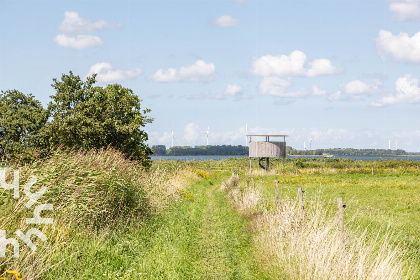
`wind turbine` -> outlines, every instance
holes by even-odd
[[[207,142],[206,140],[207,147],[209,145],[208,141],[209,131],[209,126],[206,132],[205,133]]]
[[[309,146],[311,151],[311,145],[313,140],[312,137],[309,141]]]

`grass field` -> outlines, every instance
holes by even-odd
[[[420,279],[420,183],[419,162],[391,160],[377,161],[359,161],[320,159],[303,159],[287,160],[285,166],[279,161],[273,161],[270,172],[255,169],[250,173],[248,159],[231,159],[219,161],[156,161],[148,171],[124,158],[116,151],[106,150],[100,153],[80,153],[76,151],[60,151],[50,159],[21,168],[21,181],[26,182],[34,173],[48,190],[42,203],[54,203],[53,224],[38,227],[49,239],[45,242],[32,238],[39,248],[35,253],[21,244],[21,257],[13,259],[11,252],[7,252],[7,258],[0,258],[1,275],[15,280],[14,275],[5,273],[6,269],[19,271],[24,279],[327,279],[324,275],[336,275],[332,279],[392,279],[393,275],[411,275],[406,279]],[[278,229],[286,225],[286,220],[294,226],[286,230],[302,236],[313,235],[322,244],[319,238],[331,237],[324,247],[323,256],[333,256],[329,266],[313,262],[309,272],[304,272],[305,267],[287,265],[300,262],[295,255],[279,254],[287,249],[284,236],[280,237]],[[339,276],[337,268],[348,258],[334,257],[332,248],[341,246],[336,237],[336,226],[337,197],[342,197],[346,206],[344,214],[346,230],[349,240],[358,240],[359,246],[347,245],[357,264],[366,263],[361,258],[372,260],[371,269],[388,273],[388,278],[366,272],[359,277],[350,268],[347,276]],[[16,229],[28,230],[20,220],[33,212],[24,207],[25,199],[13,200],[10,189],[1,192],[0,226],[8,232],[9,238]],[[297,215],[297,187],[303,188],[306,219],[304,225]],[[233,172],[240,175],[234,192],[220,189]],[[314,254],[321,250],[311,251],[312,243],[302,244],[311,238],[303,238],[293,251],[305,250]],[[278,212],[275,199],[275,180],[279,180],[280,198],[283,210]],[[388,263],[374,256],[388,256],[390,252],[392,257]],[[308,257],[304,262],[309,263],[317,257]],[[255,180],[255,190],[252,186],[251,178]],[[46,210],[41,216],[50,217]],[[8,182],[13,178],[9,171]],[[325,234],[319,235],[321,228]]]

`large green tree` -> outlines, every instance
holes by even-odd
[[[153,120],[146,115],[151,111],[147,109],[141,110],[139,97],[135,95],[131,89],[125,88],[118,84],[114,84],[103,87],[95,86],[95,74],[84,81],[70,71],[68,75],[63,74],[60,80],[54,79],[52,85],[56,92],[48,106],[51,119],[43,133],[46,141],[50,147],[61,145],[86,149],[99,148],[109,146],[116,147],[128,156],[141,161],[146,165],[150,162],[148,156],[152,151],[145,143],[148,139],[148,134],[141,128]]]
[[[0,153],[2,158],[8,160],[31,160],[38,152],[42,145],[40,135],[40,131],[46,123],[48,117],[47,112],[39,101],[34,98],[31,94],[28,95],[16,90],[1,91],[0,98]]]

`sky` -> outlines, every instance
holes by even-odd
[[[150,145],[182,146],[189,145],[246,145],[246,134],[287,134],[286,143],[296,149],[351,148],[382,149],[403,149],[410,152],[420,152],[420,0],[323,0],[257,1],[246,0],[144,1],[102,1],[88,0],[78,1],[0,0],[0,91],[16,89],[27,94],[31,93],[46,106],[54,92],[51,86],[53,78],[59,78],[70,71],[84,79],[96,72],[98,86],[117,83],[133,90],[142,100],[141,107],[151,109],[149,116],[155,120],[146,126]]]

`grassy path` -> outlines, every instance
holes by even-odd
[[[261,275],[256,276],[258,272],[252,260],[251,237],[245,232],[246,221],[240,217],[238,213],[233,210],[226,197],[219,189],[221,181],[220,177],[207,181],[203,181],[191,187],[192,200],[186,199],[174,207],[171,212],[160,221],[160,226],[151,238],[148,252],[144,254],[140,272],[144,279],[264,279]]]
[[[171,207],[165,214],[155,216],[149,221],[136,227],[131,226],[117,230],[110,235],[102,237],[92,237],[80,239],[75,246],[70,246],[62,255],[62,263],[46,273],[43,279],[148,279],[238,279],[242,280],[253,279],[267,279],[253,261],[252,240],[251,234],[246,231],[248,224],[246,219],[242,218],[238,212],[233,209],[226,196],[219,188],[223,179],[228,177],[219,173],[208,180],[202,180],[191,186],[188,191],[192,196],[192,200],[185,196]]]

